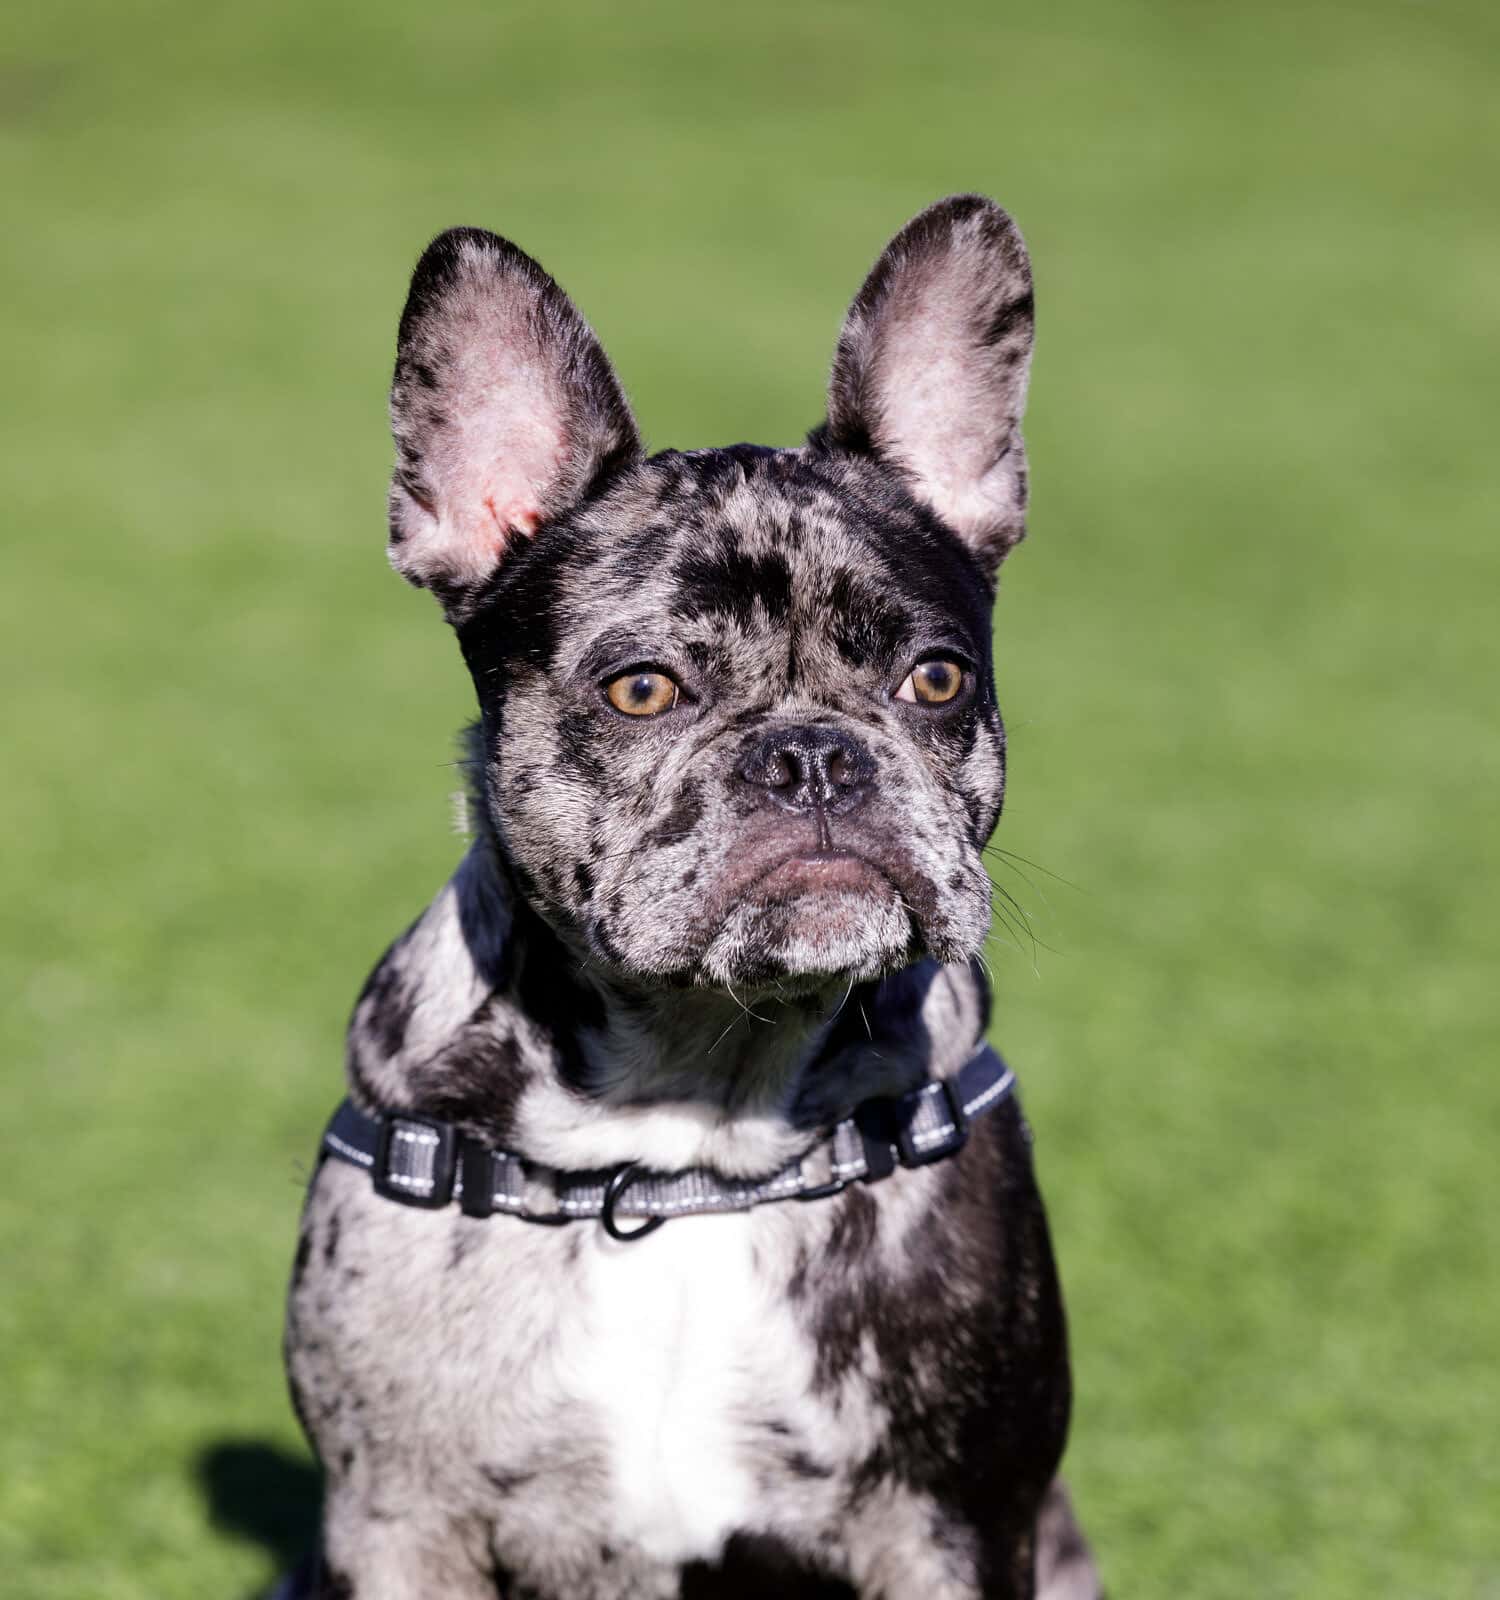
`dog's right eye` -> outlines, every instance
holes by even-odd
[[[667,674],[657,671],[638,670],[625,673],[609,681],[605,688],[606,697],[616,710],[631,716],[653,716],[677,705],[680,691],[678,684]]]

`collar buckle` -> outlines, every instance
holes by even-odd
[[[381,1118],[371,1173],[374,1189],[387,1198],[417,1208],[442,1209],[453,1199],[460,1137],[454,1125],[407,1113],[389,1113]]]

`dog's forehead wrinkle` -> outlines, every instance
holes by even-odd
[[[754,587],[735,587],[731,610],[685,608],[639,584],[613,606],[593,605],[583,615],[599,618],[600,632],[580,635],[555,662],[559,673],[591,673],[664,654],[703,669],[716,664],[722,677],[745,681],[787,676],[789,662],[795,658],[797,674],[816,687],[825,680],[832,689],[847,683],[852,671],[882,672],[905,666],[912,653],[955,643],[970,655],[981,648],[961,618],[905,598],[881,599],[872,591],[865,609],[829,606],[826,596],[842,597],[837,574],[824,580],[790,585],[791,606],[784,609],[785,586],[778,585],[773,604],[763,604]]]
[[[907,515],[843,502],[800,454],[787,452],[776,476],[733,460],[733,479],[726,479],[719,451],[697,457],[672,456],[665,474],[659,458],[633,470],[631,481],[580,514],[580,526],[592,532],[597,547],[557,572],[558,602],[579,622],[633,629],[647,645],[655,634],[674,644],[685,615],[736,633],[738,651],[751,660],[757,634],[774,635],[777,652],[805,671],[808,651],[822,636],[834,636],[845,658],[868,661],[955,631],[972,636],[984,631],[988,593],[957,544]],[[580,653],[575,632],[571,657]],[[709,484],[694,480],[707,471]]]

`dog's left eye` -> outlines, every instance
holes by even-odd
[[[932,658],[919,663],[907,677],[896,692],[895,698],[904,702],[937,705],[951,701],[957,696],[964,683],[964,670],[958,663],[946,658]]]
[[[667,674],[657,671],[638,670],[622,674],[608,682],[604,690],[610,703],[620,712],[634,716],[652,716],[670,709],[678,703],[679,685]]]

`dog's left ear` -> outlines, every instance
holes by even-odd
[[[1019,231],[1006,212],[984,197],[964,194],[939,202],[908,223],[882,254],[850,308],[837,348],[830,385],[827,422],[814,439],[837,448],[875,456],[903,475],[910,489],[960,535],[992,577],[1004,555],[1024,535],[1027,480],[1021,429],[1034,331],[1032,282],[1028,256]]]
[[[538,264],[509,242],[483,230],[464,228],[444,232],[426,249],[415,270],[401,322],[390,404],[397,459],[390,495],[390,559],[408,581],[434,591],[452,620],[509,555],[541,526],[579,503],[609,470],[640,456],[640,439],[621,387],[597,339],[565,293]]]

